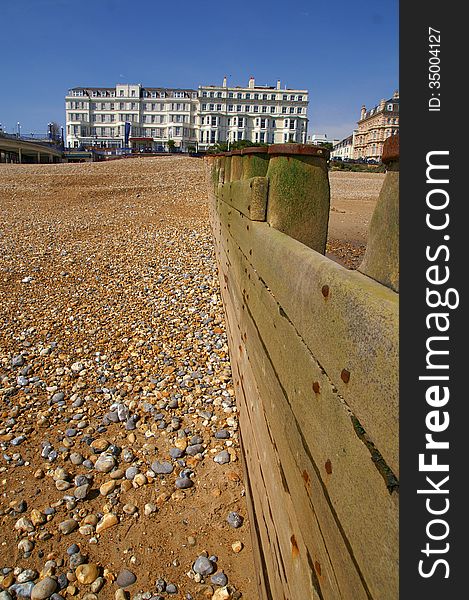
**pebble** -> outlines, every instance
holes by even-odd
[[[156,474],[168,474],[172,473],[173,469],[173,465],[171,463],[167,462],[162,462],[156,461],[152,463],[151,468]]]
[[[228,514],[227,519],[226,519],[229,525],[234,528],[238,528],[242,526],[244,519],[240,514],[234,511]]]
[[[108,513],[103,516],[103,518],[98,523],[96,526],[96,533],[98,534],[107,529],[115,525],[119,522],[118,517],[113,513]]]
[[[46,577],[33,586],[30,598],[33,600],[44,600],[52,595],[56,590],[58,586],[56,580],[50,577]]]
[[[25,583],[33,580],[37,578],[39,576],[38,575],[37,571],[30,569],[26,569],[20,573],[17,577],[16,581],[19,583]]]
[[[86,563],[80,565],[76,568],[75,575],[79,583],[84,584],[91,584],[98,578],[99,574],[99,570],[96,564],[92,563]]]
[[[191,488],[194,484],[192,480],[190,478],[186,477],[180,477],[176,479],[175,484],[176,488],[181,489],[186,489]]]
[[[67,535],[74,531],[74,530],[78,528],[78,523],[76,520],[72,519],[68,519],[60,523],[58,527],[59,531],[64,535]]]
[[[32,596],[32,592],[35,586],[33,582],[28,582],[22,584],[16,583],[10,586],[9,590],[15,594],[17,598],[35,598]],[[49,596],[45,596],[46,599]]]
[[[178,589],[176,585],[172,583],[168,583],[166,587],[166,593],[169,594],[174,594],[178,593]]]
[[[135,583],[137,579],[134,573],[126,569],[123,569],[119,574],[116,579],[116,583],[119,587],[124,588],[129,586]]]
[[[217,463],[220,464],[226,464],[230,462],[230,455],[227,450],[223,450],[215,456],[213,460]]]
[[[201,555],[196,560],[193,565],[193,571],[203,577],[205,577],[211,574],[216,570],[216,566],[205,556]]]
[[[219,572],[218,572],[213,575],[212,576],[210,580],[213,584],[221,586],[226,586],[228,582],[228,579],[226,575],[221,571]]]
[[[107,473],[111,471],[115,467],[116,463],[114,456],[107,454],[101,454],[95,463],[94,468],[98,471],[103,473]]]

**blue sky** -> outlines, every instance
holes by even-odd
[[[112,86],[119,82],[136,83],[151,86],[196,88],[199,84],[220,84],[225,74],[229,85],[245,85],[252,74],[258,84],[275,85],[277,79],[289,87],[310,90],[309,114],[310,132],[327,134],[329,138],[349,135],[356,124],[362,103],[369,107],[390,96],[398,86],[398,0],[359,3],[348,0],[230,0],[206,2],[202,0],[140,0],[133,2],[126,0],[0,0],[0,35],[2,50],[0,77],[0,122],[7,131],[13,131],[19,121],[22,132],[45,131],[49,121],[64,124],[64,97],[68,88],[81,85]]]

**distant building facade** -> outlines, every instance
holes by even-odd
[[[336,143],[333,147],[331,154],[331,158],[338,158],[342,160],[347,159],[354,159],[354,144],[355,136],[356,132],[354,131],[351,135]]]
[[[307,136],[307,143],[309,143],[313,145],[320,146],[326,143],[332,144],[333,145],[339,142],[339,140],[335,139],[329,139],[325,133],[323,134],[311,134]]]
[[[196,118],[198,105],[197,91],[188,89],[145,88],[139,84],[135,85],[119,84],[112,88],[95,88],[79,87],[70,89],[66,98],[66,146],[71,147],[90,146],[114,148],[124,147],[126,144],[153,150],[164,149],[169,140],[174,140],[176,147],[186,150],[189,145],[195,145],[197,139],[196,128]],[[128,133],[126,142],[126,123]]]
[[[384,142],[387,138],[399,132],[399,93],[397,90],[390,99],[381,101],[378,105],[371,109],[367,110],[365,106],[362,106],[360,118],[355,136],[354,151],[354,158],[374,159],[380,161]]]
[[[241,140],[248,140],[254,143],[284,143],[289,141],[306,143],[308,96],[308,90],[281,89],[279,80],[276,86],[257,86],[252,76],[247,87],[228,87],[226,77],[221,86],[199,86],[198,90],[144,87],[140,85],[119,84],[112,88],[77,87],[70,89],[65,99],[66,107],[66,145],[71,148],[85,146],[108,148],[119,148],[129,146],[153,151],[167,149],[171,139],[178,150],[185,151],[193,147],[203,150],[219,142],[233,142]]]

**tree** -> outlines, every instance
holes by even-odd
[[[168,148],[169,152],[173,152],[175,147],[175,141],[171,139],[169,139],[167,143]]]

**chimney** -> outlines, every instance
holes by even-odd
[[[248,86],[251,90],[252,89],[255,87],[255,80],[253,76],[251,76],[249,80]]]
[[[363,120],[365,118],[366,110],[366,106],[364,105],[362,105],[361,109],[361,113],[360,120]]]
[[[223,81],[223,87],[227,87],[227,78],[228,77],[224,76]]]
[[[277,90],[280,90],[281,88],[281,82],[278,78],[277,83]]]
[[[393,95],[393,99],[399,99],[399,92],[400,91],[396,90]]]
[[[386,100],[385,99],[381,99],[379,106],[379,108],[381,111],[384,110],[385,104],[386,104]]]

